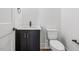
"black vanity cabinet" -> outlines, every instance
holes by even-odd
[[[40,51],[40,30],[16,30],[15,33],[16,37],[15,35],[15,50],[18,51]]]

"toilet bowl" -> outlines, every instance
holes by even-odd
[[[49,45],[50,43],[50,47],[52,51],[65,51],[65,47],[64,46],[60,41],[56,40],[50,40]]]
[[[47,35],[48,39],[49,43],[48,41],[49,45],[49,48],[53,51],[65,51],[65,48],[63,44],[59,41],[58,40],[58,31],[55,29],[47,29]]]

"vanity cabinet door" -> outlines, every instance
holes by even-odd
[[[20,42],[21,40],[20,45],[21,52],[22,51],[28,51],[29,49],[29,41],[30,43],[29,36],[29,32],[27,31],[23,31],[25,30],[21,31],[21,37]]]
[[[33,30],[29,31],[30,35],[30,50],[33,51],[39,51],[40,49],[40,30]]]
[[[16,39],[15,37],[16,41],[15,39],[15,46],[16,44],[15,49],[17,51],[28,51],[29,49],[29,35],[28,31],[22,30],[16,30],[16,35],[15,33],[16,37],[15,35]]]

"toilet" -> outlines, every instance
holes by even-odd
[[[49,46],[52,51],[65,51],[65,48],[63,44],[59,41],[58,40],[58,31],[55,29],[47,29],[47,35]]]

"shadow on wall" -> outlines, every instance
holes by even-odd
[[[62,34],[61,36],[61,41],[60,39],[61,42],[64,46],[67,52],[68,49],[67,46],[67,43],[65,38]]]

